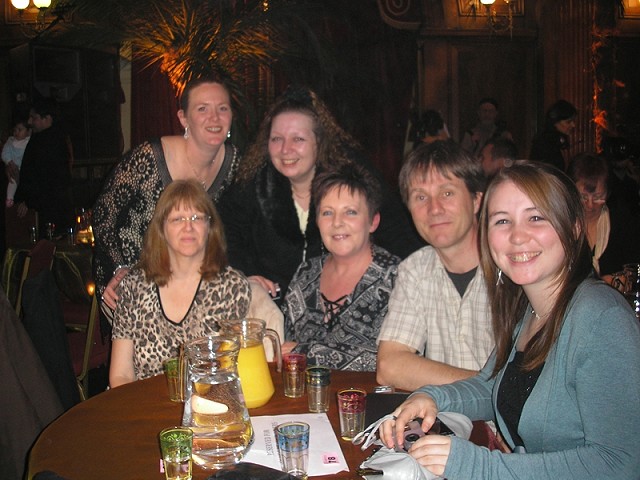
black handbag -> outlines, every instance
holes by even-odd
[[[221,470],[210,476],[207,480],[221,479],[230,480],[300,480],[300,478],[284,472],[268,467],[248,462],[242,462]]]

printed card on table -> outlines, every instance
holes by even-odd
[[[310,413],[306,414],[295,414],[251,417],[254,433],[254,443],[242,461],[250,462],[281,470],[280,462],[275,438],[274,429],[278,424],[291,421],[301,421],[310,424],[310,439],[308,476],[315,476],[332,474],[342,471],[349,471],[347,464],[336,436],[326,413]]]

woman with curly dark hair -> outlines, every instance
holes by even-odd
[[[306,88],[289,88],[272,106],[263,121],[253,145],[249,148],[240,165],[236,182],[221,199],[218,205],[225,226],[230,263],[259,282],[276,298],[280,289],[283,296],[298,266],[302,261],[321,254],[321,240],[315,218],[314,200],[311,195],[311,186],[316,173],[351,162],[365,164],[369,170],[374,170],[365,160],[356,141],[339,126],[327,107],[314,92]],[[399,201],[387,191],[384,195],[380,227],[375,235],[377,244],[403,258],[422,245]]]

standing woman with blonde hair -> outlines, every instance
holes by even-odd
[[[229,140],[233,117],[232,95],[225,79],[213,76],[197,78],[188,83],[182,92],[178,117],[184,130],[184,135],[169,135],[143,142],[124,155],[106,182],[94,206],[92,225],[95,237],[94,262],[94,276],[98,292],[102,296],[104,311],[109,319],[118,301],[117,285],[139,258],[145,232],[153,215],[154,209],[161,193],[174,180],[194,179],[213,201],[217,200],[233,180],[240,158],[238,149]]]
[[[630,307],[619,293],[591,275],[591,257],[585,237],[584,213],[578,189],[566,175],[546,164],[520,163],[499,171],[487,190],[481,214],[481,263],[487,282],[491,303],[496,350],[477,376],[445,386],[426,386],[419,389],[393,413],[397,419],[384,423],[382,436],[387,447],[400,441],[405,423],[414,418],[423,418],[422,429],[428,430],[439,411],[461,412],[473,420],[494,420],[511,453],[486,450],[460,438],[431,435],[421,437],[408,452],[430,472],[451,479],[526,479],[627,480],[640,478],[640,457],[636,443],[640,430],[640,394],[640,327]]]

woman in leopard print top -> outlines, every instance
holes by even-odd
[[[121,282],[118,302],[113,321],[113,337],[110,382],[111,387],[160,374],[163,360],[177,355],[181,345],[190,340],[217,332],[221,320],[240,319],[247,315],[251,299],[251,288],[245,276],[227,265],[222,225],[213,203],[196,180],[173,181],[161,195],[146,235],[140,262]]]

